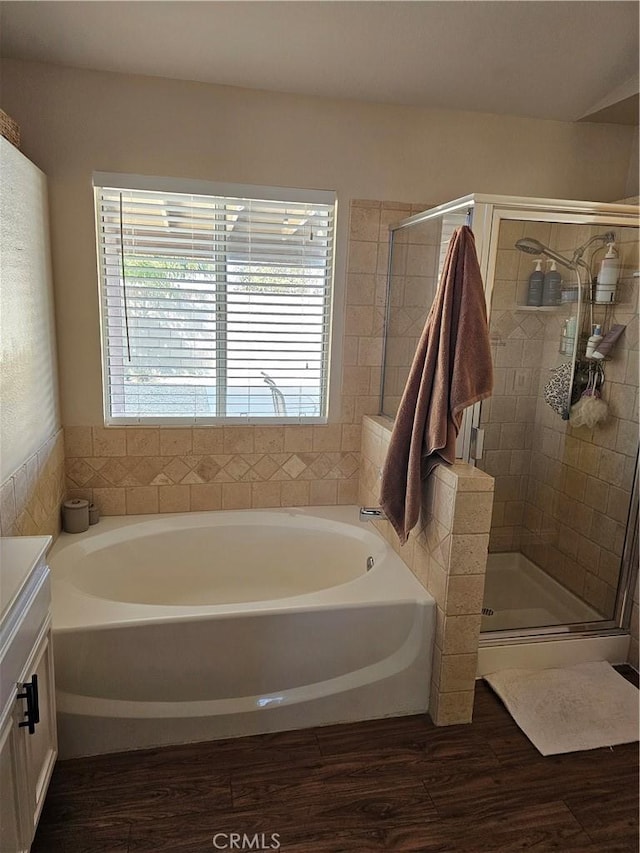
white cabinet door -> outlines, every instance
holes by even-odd
[[[55,705],[55,692],[53,678],[53,658],[51,642],[51,628],[42,639],[26,672],[25,682],[33,682],[33,677],[37,677],[39,721],[35,725],[33,734],[25,727],[21,729],[25,742],[27,779],[30,799],[28,813],[31,819],[31,834],[34,835],[57,754],[57,743]]]
[[[27,789],[25,743],[22,732],[18,727],[19,718],[22,718],[21,702],[16,701],[0,732],[0,853],[22,853],[29,850],[31,841],[31,828],[28,813],[29,794]]]

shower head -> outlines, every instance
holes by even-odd
[[[576,269],[576,262],[568,259],[552,250],[548,247],[544,245],[534,238],[524,237],[516,242],[515,247],[519,250],[532,255],[544,255],[570,269]]]
[[[534,255],[536,255],[544,253],[545,247],[538,240],[531,238],[522,238],[517,241],[515,245],[518,250]]]

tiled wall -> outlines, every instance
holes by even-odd
[[[638,280],[631,275],[638,267],[636,231],[617,228],[624,268],[618,290],[618,300],[609,322],[628,325],[612,359],[605,364],[607,380],[602,395],[609,405],[609,419],[592,430],[573,428],[558,417],[543,400],[542,393],[550,369],[565,360],[557,352],[563,320],[570,314],[566,306],[542,312],[517,310],[526,300],[527,277],[533,268],[530,257],[513,249],[515,240],[527,233],[567,255],[602,228],[515,222],[503,223],[500,238],[490,324],[496,369],[494,397],[482,408],[486,431],[484,459],[481,464],[497,479],[490,550],[503,551],[520,550],[608,618],[613,612],[638,440],[637,368],[638,364]],[[596,306],[594,322],[604,319],[604,310]]]
[[[382,342],[388,251],[388,224],[415,212],[410,205],[354,200],[351,205],[340,403],[340,410],[331,417],[338,422],[320,426],[222,426],[193,428],[73,426],[65,427],[67,488],[69,497],[83,497],[93,501],[104,515],[308,505],[353,504],[357,499],[361,416],[378,412],[381,374]],[[336,281],[336,288],[345,287],[345,282]]]
[[[640,632],[640,577],[636,579],[635,589],[633,597],[633,604],[631,622],[631,639],[628,658],[628,662],[638,670],[640,665],[639,660]]]
[[[53,435],[16,471],[0,486],[0,531],[2,536],[37,535],[49,534],[56,537],[60,530],[60,506],[65,495],[63,430],[60,429]]]
[[[606,324],[622,323],[627,327],[612,356],[605,364],[606,380],[601,394],[609,407],[609,418],[592,429],[567,427],[540,398],[538,402],[531,468],[525,507],[523,551],[607,618],[613,615],[625,536],[638,443],[638,280],[631,276],[638,267],[637,231],[618,227],[619,247],[623,264],[615,306]],[[568,230],[566,226],[556,226],[558,233],[552,236],[563,252],[571,251],[595,233],[602,233],[600,228]],[[594,323],[605,319],[604,308],[594,306]],[[557,338],[546,341],[545,352],[551,354]]]
[[[376,522],[377,527],[437,602],[436,632],[430,700],[430,715],[437,726],[471,722],[487,552],[493,495],[493,479],[465,462],[451,466],[438,466],[425,487],[421,519],[405,546],[401,546],[389,522]],[[379,478],[388,447],[392,423],[389,418],[365,417],[363,421],[360,503],[376,506],[379,502]]]
[[[431,220],[398,230],[394,233],[390,269],[390,305],[385,358],[386,364],[383,403],[383,412],[393,418],[396,414],[417,346],[436,291],[440,240],[441,220],[435,221]]]
[[[383,414],[395,417],[410,370],[415,352],[434,298],[450,239],[456,227],[465,223],[467,215],[454,213],[406,226],[394,232],[391,249],[389,313],[385,358],[385,377],[382,404]]]
[[[357,500],[360,424],[349,423],[323,426],[270,426],[179,428],[138,428],[68,427],[65,431],[67,485],[70,497],[85,497],[94,501],[103,515],[110,515],[289,506],[351,504]]]
[[[523,233],[523,223],[501,222],[491,305],[490,333],[494,371],[494,388],[492,397],[482,404],[481,426],[485,429],[484,454],[478,465],[495,478],[495,497],[490,543],[490,551],[518,551],[521,544],[522,523],[533,437],[545,324],[551,315],[518,310],[525,300],[521,290],[521,282],[526,280],[533,267],[531,257],[514,249],[514,243]],[[543,240],[548,238],[548,225],[537,223],[527,223],[527,235]]]

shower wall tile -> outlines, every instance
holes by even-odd
[[[384,397],[385,411],[391,413],[396,411],[399,404],[416,348],[420,339],[436,287],[440,249],[440,223],[430,221],[396,232],[391,263],[390,311],[388,325]],[[396,221],[409,215],[409,211],[396,211]],[[410,213],[419,212],[414,206]]]
[[[493,479],[478,469],[463,463],[450,466],[438,466],[425,486],[421,519],[404,547],[387,521],[375,522],[378,529],[435,599],[437,606],[436,630],[431,689],[430,713],[437,726],[470,722],[471,718],[489,533],[493,496]],[[362,505],[379,505],[380,475],[388,447],[392,423],[389,418],[368,416],[363,419],[361,474],[359,484],[359,500]]]

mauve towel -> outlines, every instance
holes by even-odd
[[[405,543],[420,514],[423,481],[439,462],[454,463],[455,446],[464,408],[491,395],[493,380],[484,291],[471,228],[464,226],[457,229],[450,242],[439,286],[419,342],[395,421],[382,476],[380,503],[401,541]]]

